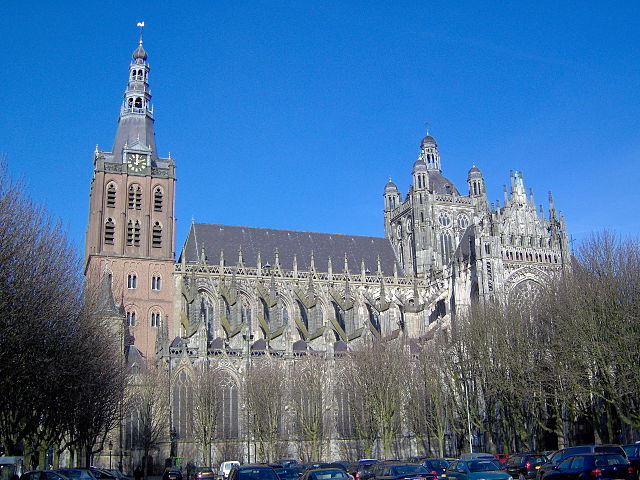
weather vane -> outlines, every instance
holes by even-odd
[[[139,28],[140,26],[140,38],[139,42],[141,46],[143,42],[143,35],[144,21],[136,23]]]

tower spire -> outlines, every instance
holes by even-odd
[[[155,162],[157,155],[153,125],[153,110],[151,104],[151,92],[149,88],[149,74],[150,68],[147,62],[147,53],[143,46],[143,32],[144,22],[140,22],[136,25],[140,28],[139,44],[132,54],[132,60],[129,67],[129,76],[122,103],[118,123],[118,127],[112,151],[114,162],[126,162],[123,153],[124,148],[143,152],[151,156],[151,161]]]

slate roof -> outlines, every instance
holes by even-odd
[[[313,252],[316,272],[328,272],[328,260],[331,256],[333,273],[343,272],[345,252],[347,256],[349,271],[353,273],[360,273],[362,259],[365,264],[365,269],[373,274],[377,273],[377,260],[379,255],[383,275],[392,277],[395,263],[399,276],[405,276],[402,267],[397,263],[391,243],[386,238],[270,229],[212,224],[196,223],[192,224],[180,257],[180,261],[184,258],[187,263],[197,263],[203,244],[208,264],[219,264],[222,249],[226,265],[235,265],[238,261],[238,250],[242,246],[243,262],[246,267],[257,267],[257,254],[260,252],[262,266],[268,263],[275,267],[275,251],[277,247],[281,269],[293,270],[293,256],[297,256],[297,270],[309,271],[311,262],[311,252]]]
[[[460,195],[459,192],[455,186],[452,181],[443,176],[440,172],[433,170],[429,170],[428,174],[429,176],[429,184],[430,188],[434,193],[443,194],[450,194]]]

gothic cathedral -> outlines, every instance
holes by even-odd
[[[187,446],[190,433],[184,387],[190,366],[214,360],[229,372],[225,409],[237,413],[242,401],[242,378],[246,363],[243,359],[266,354],[289,363],[311,351],[330,358],[368,340],[427,339],[435,329],[447,330],[454,315],[478,300],[514,301],[533,296],[556,274],[569,266],[571,256],[564,218],[557,214],[550,195],[548,214],[535,206],[533,193],[526,191],[521,171],[511,172],[511,185],[502,202],[489,202],[482,173],[475,165],[469,170],[465,196],[443,174],[443,165],[436,140],[428,134],[422,141],[412,171],[412,185],[404,196],[390,180],[383,191],[384,238],[193,223],[176,261],[175,216],[175,160],[160,157],[155,144],[147,56],[141,41],[133,54],[112,151],[95,150],[87,234],[85,271],[89,284],[108,278],[124,325],[125,351],[129,363],[158,359],[174,371],[173,418],[176,434]],[[225,430],[231,438],[243,439],[243,418],[229,413]]]

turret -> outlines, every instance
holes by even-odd
[[[476,197],[485,196],[486,192],[485,183],[481,172],[479,168],[474,165],[469,171],[467,180],[469,188],[469,197]]]
[[[397,188],[396,184],[389,179],[389,181],[386,185],[384,191],[384,208],[385,212],[392,210],[401,204],[401,196]]]
[[[396,185],[390,178],[384,189],[384,228],[386,236],[390,239],[392,234],[391,229],[391,212],[401,204],[401,196]]]
[[[419,158],[414,164],[412,173],[413,179],[413,189],[416,191],[426,190],[429,188],[428,175],[428,171],[426,163],[423,159]]]
[[[421,143],[421,149],[419,157],[419,160],[421,160],[425,163],[427,170],[434,170],[441,173],[441,163],[437,145],[436,141],[427,131],[427,135],[423,139]]]

